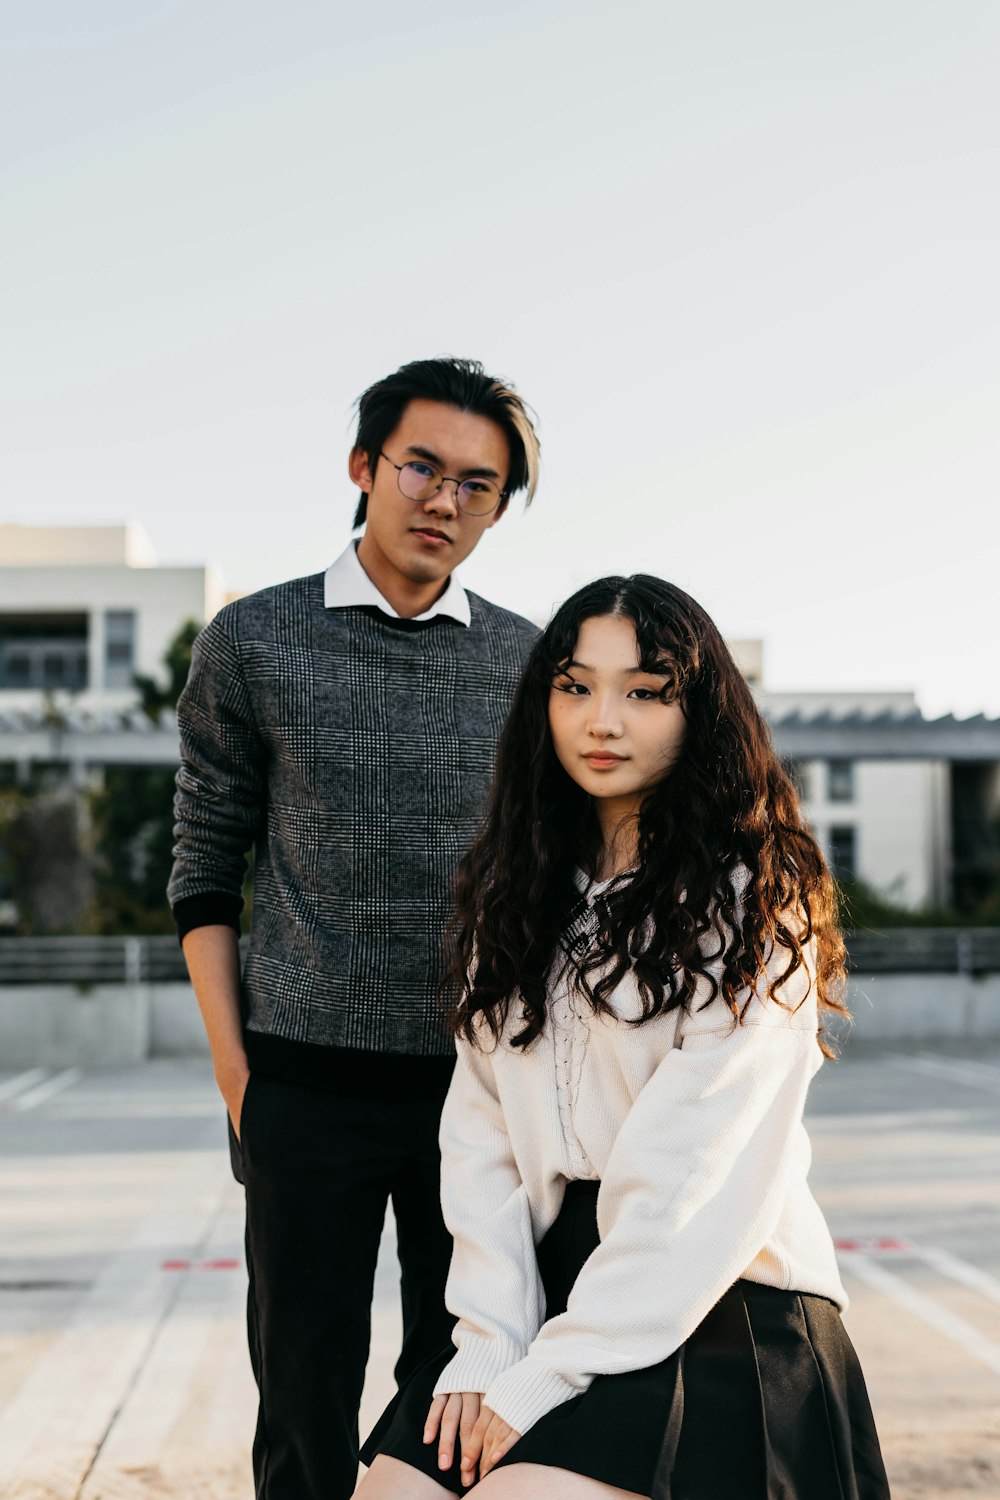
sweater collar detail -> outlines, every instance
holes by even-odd
[[[374,606],[390,618],[400,619],[399,614],[376,587],[365,571],[357,556],[356,544],[353,540],[324,573],[324,604],[327,609],[341,609],[360,606]],[[443,593],[428,610],[413,618],[418,621],[428,621],[440,615],[446,616],[467,627],[471,625],[471,609],[468,595],[453,572]]]

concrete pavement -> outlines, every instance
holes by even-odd
[[[116,1073],[36,1068],[0,1076],[0,1496],[15,1500],[130,1500],[134,1496],[247,1497],[254,1396],[244,1344],[241,1192],[229,1176],[222,1114],[205,1060],[156,1061]],[[839,1242],[852,1306],[846,1320],[865,1365],[897,1500],[947,1500],[1000,1494],[1000,1051],[924,1047],[855,1054],[821,1072],[810,1102],[815,1188]],[[364,1421],[374,1418],[389,1394],[399,1323],[391,1223],[382,1244]]]

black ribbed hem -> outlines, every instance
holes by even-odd
[[[250,1071],[282,1083],[336,1093],[343,1097],[444,1100],[455,1064],[454,1055],[444,1057],[387,1053],[301,1042],[247,1030],[244,1039]]]
[[[402,633],[418,633],[422,631],[451,627],[460,630],[466,629],[464,622],[448,615],[439,614],[425,620],[388,616],[380,607],[373,605],[357,605],[355,606],[333,606],[344,612],[361,613],[377,621],[380,626]]]
[[[210,925],[223,925],[231,927],[239,937],[241,932],[240,915],[243,904],[242,897],[224,892],[207,892],[178,900],[172,907],[172,913],[177,927],[179,939],[183,940],[189,932],[199,927]]]

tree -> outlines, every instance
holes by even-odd
[[[71,786],[43,784],[25,788],[9,787],[0,792],[0,891],[13,918],[14,930],[24,935],[78,932],[89,927],[95,892],[95,866],[85,804]]]
[[[164,893],[172,861],[174,768],[117,766],[105,769],[103,787],[90,798],[97,864],[95,929],[104,933],[167,933],[174,929]],[[193,643],[201,627],[190,619],[181,626],[164,652],[165,682],[144,675],[134,678],[143,711],[156,722],[165,709],[174,709],[187,680]]]
[[[190,667],[193,644],[201,628],[197,621],[189,618],[180,628],[172,639],[161,659],[166,669],[166,681],[162,684],[152,677],[137,674],[132,680],[140,696],[140,707],[153,720],[157,722],[164,708],[174,709],[186,683]]]
[[[94,929],[102,933],[168,933],[174,929],[165,894],[172,859],[174,770],[164,767],[114,766],[105,770],[103,787],[90,798],[97,866]]]

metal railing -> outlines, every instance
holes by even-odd
[[[175,937],[167,935],[135,937],[0,937],[0,985],[49,984],[130,984],[182,981],[188,977],[183,955]]]
[[[852,970],[859,973],[951,973],[976,974],[1000,972],[1000,927],[964,928],[905,928],[847,933],[846,938]]]
[[[182,953],[175,936],[133,937],[0,937],[0,985],[51,984],[135,984],[185,981],[187,974]],[[980,928],[905,928],[849,933],[847,939],[852,970],[860,974],[895,973],[950,973],[979,974],[1000,972],[1000,927]]]

